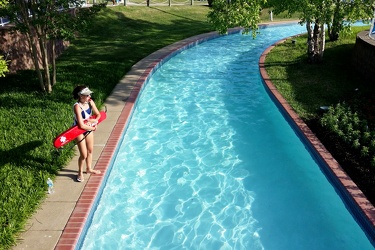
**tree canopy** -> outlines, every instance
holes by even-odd
[[[78,32],[82,31],[88,27],[95,14],[105,7],[105,4],[94,5],[91,7],[82,7],[82,0],[11,0],[7,4],[0,9],[1,16],[7,16],[14,25],[14,29],[26,35],[31,52],[35,68],[40,84],[41,89],[48,93],[52,92],[52,88],[56,83],[56,66],[55,62],[56,58],[55,49],[56,41],[61,40],[68,40],[73,38]],[[51,76],[50,67],[52,67],[52,78]]]
[[[239,27],[243,27],[246,32],[252,31],[253,35],[255,36],[258,24],[260,20],[260,13],[261,7],[265,2],[265,0],[214,0],[212,4],[212,10],[208,14],[209,20],[218,31],[222,34],[226,34],[228,29],[228,28]]]
[[[266,1],[258,0],[254,1],[248,0],[213,0],[212,8],[208,15],[210,21],[216,29],[222,34],[226,33],[228,29],[237,26],[242,27],[247,31],[251,30],[253,35],[256,36],[257,25],[259,22],[259,15],[261,8],[269,8],[276,14],[283,12],[290,14],[298,13],[300,24],[305,23],[308,35],[307,43],[308,47],[307,51],[309,62],[313,63],[322,61],[325,44],[325,27],[327,27],[330,40],[337,40],[341,31],[350,27],[351,22],[358,20],[370,20],[373,16],[375,0],[270,0]]]

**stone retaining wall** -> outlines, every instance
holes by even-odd
[[[375,40],[371,39],[368,35],[369,31],[363,31],[357,34],[356,42],[355,44],[353,56],[353,66],[354,70],[364,78],[370,84],[375,84]]]

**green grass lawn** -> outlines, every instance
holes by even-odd
[[[297,43],[292,44],[291,39],[288,41],[275,47],[266,59],[266,65],[267,71],[277,88],[304,120],[315,118],[320,106],[336,104],[340,101],[349,100],[354,93],[356,88],[366,89],[369,86],[364,86],[358,75],[354,73],[351,59],[357,33],[362,30],[370,28],[367,26],[361,27],[353,27],[353,32],[341,37],[339,41],[331,42],[327,41],[324,54],[323,63],[313,65],[307,63],[307,40],[306,36],[300,36],[292,39]]]
[[[208,24],[206,16],[209,10],[208,6],[200,5],[199,6],[145,7],[130,7],[118,6],[105,9],[97,18],[88,32],[79,36],[57,61],[57,84],[49,95],[40,92],[39,83],[33,71],[24,71],[0,79],[0,205],[0,249],[8,249],[14,244],[18,233],[23,230],[26,221],[36,209],[46,194],[47,186],[46,181],[48,177],[52,177],[73,157],[73,151],[67,149],[59,152],[53,148],[52,141],[55,136],[69,127],[72,123],[72,105],[74,101],[70,95],[76,84],[89,85],[93,92],[96,103],[100,106],[121,78],[128,72],[132,65],[156,50],[188,37],[212,31],[212,27]],[[294,80],[288,76],[282,84],[286,85],[288,81],[292,83],[290,95],[295,97],[289,100],[302,108],[297,108],[303,117],[312,117],[315,109],[313,102],[303,103],[305,92],[301,89],[293,88],[299,84],[299,67],[308,67],[292,62],[303,58],[303,53],[290,62],[286,62],[278,71],[284,71],[288,75],[295,75]],[[325,85],[323,93],[329,91],[335,94],[325,96],[321,103],[328,104],[337,101],[343,93],[336,93],[341,80],[330,75],[332,82]],[[268,22],[269,16],[263,13],[261,18]],[[351,45],[344,44],[339,49],[350,48]],[[273,20],[286,19],[282,15]],[[319,73],[321,79],[325,78],[324,73]],[[303,40],[298,42],[298,46],[302,46]],[[337,70],[336,75],[342,75]],[[344,92],[350,91],[350,86]],[[330,53],[327,49],[327,58]]]

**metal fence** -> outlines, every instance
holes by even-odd
[[[206,0],[87,0],[87,2],[83,1],[83,3],[81,7],[85,7],[89,4],[107,2],[118,5],[123,5],[128,6],[126,5],[143,6],[162,6],[183,5],[203,5],[208,4]],[[5,17],[0,17],[0,26],[3,26],[10,23],[9,18]],[[70,8],[74,8],[74,6],[70,6]],[[59,10],[61,11],[63,8]]]
[[[0,26],[3,26],[10,23],[10,21],[8,17],[0,17]],[[86,7],[87,3],[83,0],[81,2],[82,5],[79,7]],[[69,4],[69,8],[72,9],[72,8],[76,8],[76,6]],[[28,9],[29,17],[33,16],[32,15],[31,13],[32,13],[30,9]],[[64,9],[63,7],[59,7],[58,10],[59,11],[63,11]]]
[[[148,6],[155,5],[163,5],[167,6],[176,5],[194,5],[193,0],[163,0],[165,1],[159,0],[122,0],[125,1],[124,4],[125,5],[144,5]]]
[[[138,6],[162,6],[183,5],[206,5],[208,4],[207,0],[88,0],[87,3],[89,4],[107,2],[110,4],[122,5],[129,6],[127,5]]]
[[[9,24],[10,20],[9,22],[9,18],[5,17],[0,17],[0,25],[3,26],[7,24]]]

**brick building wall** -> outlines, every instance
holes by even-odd
[[[3,55],[8,62],[8,67],[11,73],[14,73],[19,70],[30,69],[34,69],[34,65],[29,47],[26,36],[16,31],[11,31],[11,25],[7,25],[0,28],[0,55]],[[56,56],[60,55],[69,44],[69,42],[58,41],[56,45]]]

